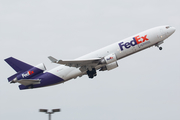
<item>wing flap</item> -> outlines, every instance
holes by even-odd
[[[65,65],[71,67],[81,68],[79,69],[82,70],[80,69],[84,67],[87,68],[94,67],[98,65],[101,59],[102,58],[97,58],[83,59],[69,60],[57,60],[57,59],[52,57],[52,56],[47,57],[54,63]]]

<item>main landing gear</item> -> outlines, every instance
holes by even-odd
[[[92,78],[97,75],[95,68],[92,68],[91,72],[89,69],[87,72],[89,78]]]

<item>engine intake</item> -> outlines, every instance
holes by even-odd
[[[110,54],[106,56],[102,59],[100,63],[103,64],[107,64],[117,61],[117,59],[115,53],[111,53],[113,54]]]

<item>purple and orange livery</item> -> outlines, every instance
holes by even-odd
[[[52,84],[56,84],[64,81],[60,78],[50,73],[46,72],[44,74],[44,72],[46,69],[43,63],[40,64],[36,66],[35,67],[23,62],[12,57],[6,59],[5,60],[17,73],[9,77],[8,80],[9,82],[13,83],[17,82],[21,84],[19,87],[21,90],[24,89],[34,88],[47,86]]]
[[[134,45],[140,44],[149,40],[147,37],[147,35],[142,36],[140,37],[139,35],[132,38],[134,39],[129,42],[124,43],[124,42],[119,43],[119,46],[122,52],[124,49],[123,48],[129,49],[131,46],[136,46]]]
[[[108,71],[114,69],[118,67],[118,65],[117,61],[125,57],[145,49],[151,47],[151,46],[155,46],[159,48],[159,50],[162,50],[162,47],[158,46],[160,45],[170,36],[175,32],[175,28],[170,26],[160,26],[145,31],[123,40],[117,42],[100,49],[73,60],[59,60],[51,56],[47,57],[51,60],[51,62],[58,64],[62,64],[61,65],[50,70],[46,72],[45,71],[46,69],[43,63],[36,66],[32,66],[28,64],[11,57],[4,60],[17,72],[17,73],[8,78],[9,83],[20,83],[19,87],[21,90],[26,89],[32,88],[36,88],[53,85],[65,82],[72,79],[75,79],[84,75],[88,75],[89,78],[93,78],[98,75],[97,74],[96,70],[103,71]]]

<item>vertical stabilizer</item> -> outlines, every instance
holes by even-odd
[[[8,78],[9,83],[11,80],[12,80],[18,75],[29,69],[31,69],[33,66],[30,65],[21,61],[16,59],[12,57],[10,57],[4,60],[17,72],[17,73]]]
[[[4,60],[17,72],[19,72],[23,70],[27,70],[33,67],[33,66],[30,65],[21,61],[16,59],[12,57],[10,57]]]

